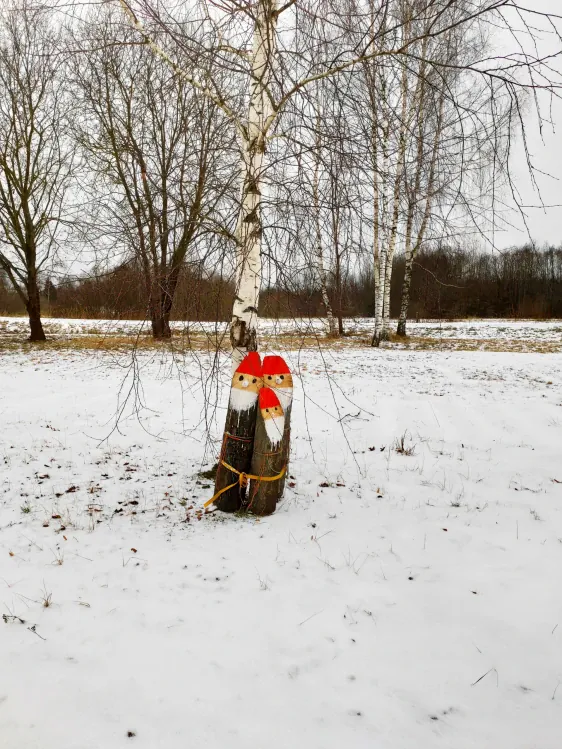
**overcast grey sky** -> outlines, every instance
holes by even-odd
[[[550,108],[550,97],[542,96],[540,100],[545,117],[551,119],[551,123],[543,122],[542,134],[531,104],[526,119],[527,141],[534,165],[537,169],[536,177],[541,196],[533,189],[521,138],[518,134],[511,165],[515,182],[525,205],[539,205],[541,197],[545,205],[558,207],[526,209],[527,225],[533,240],[540,244],[547,242],[562,246],[562,101],[555,99]],[[528,234],[523,220],[514,213],[512,217],[514,226],[505,228],[496,234],[495,243],[497,247],[503,248],[528,241]],[[534,11],[555,13],[562,16],[562,0],[522,0],[521,5]],[[540,54],[548,54],[560,49],[562,42],[545,31],[535,31],[534,35]],[[513,41],[506,38],[500,40],[513,49]],[[558,70],[562,72],[562,58],[554,63]],[[545,30],[545,23],[536,17],[536,24]],[[527,40],[525,48],[531,50],[531,40]],[[562,29],[562,18],[558,27]]]

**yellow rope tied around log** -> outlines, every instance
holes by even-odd
[[[209,500],[204,505],[205,508],[214,503],[219,496],[225,492],[238,485],[243,489],[247,486],[249,480],[264,481],[271,482],[281,479],[284,475],[286,470],[286,466],[284,466],[280,473],[274,476],[261,476],[238,471],[238,470],[228,464],[223,459],[219,462],[230,471],[238,476],[238,480],[225,487],[218,492]]]

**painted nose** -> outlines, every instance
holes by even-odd
[[[280,383],[281,385],[283,381],[281,377],[276,377],[276,382],[279,386]]]
[[[242,383],[242,387],[245,388],[247,388],[249,386],[249,382],[248,380],[244,380]]]

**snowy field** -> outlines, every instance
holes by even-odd
[[[431,320],[408,323],[408,334],[415,339],[433,339],[446,345],[452,341],[492,342],[498,344],[532,344],[536,347],[542,344],[553,344],[562,352],[562,320],[526,321],[492,319],[488,320],[474,320],[448,321]],[[150,335],[149,321],[117,320],[47,319],[43,321],[46,333],[59,338],[93,336],[125,336]],[[264,319],[260,321],[260,331],[266,335],[324,336],[328,331],[326,320],[317,318],[292,318],[288,319]],[[228,342],[228,323],[174,322],[171,327],[178,333],[191,334],[217,334]],[[0,317],[0,341],[28,335],[27,318]],[[371,338],[374,328],[374,319],[368,318],[345,319],[345,330],[350,336]],[[393,320],[392,329],[397,329]]]
[[[296,374],[292,460],[286,496],[275,515],[260,520],[201,512],[213,488],[204,474],[213,464],[224,416],[229,363],[201,352],[172,356],[156,349],[130,354],[47,348],[0,351],[0,604],[6,623],[0,621],[0,746],[9,749],[287,749],[559,749],[562,745],[562,354],[419,351],[361,348],[296,350],[288,355]],[[430,324],[457,337],[542,336],[556,342],[562,324],[493,322]],[[84,336],[95,321],[55,321]],[[0,321],[6,335],[21,322]]]

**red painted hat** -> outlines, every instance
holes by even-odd
[[[262,409],[269,408],[273,408],[281,405],[279,399],[273,390],[266,387],[262,387],[259,392],[259,408]]]
[[[291,374],[288,365],[282,357],[277,355],[269,355],[264,357],[263,364],[263,374]]]
[[[262,377],[262,367],[259,353],[255,352],[249,352],[241,362],[236,370],[237,373],[249,375],[253,377]]]

